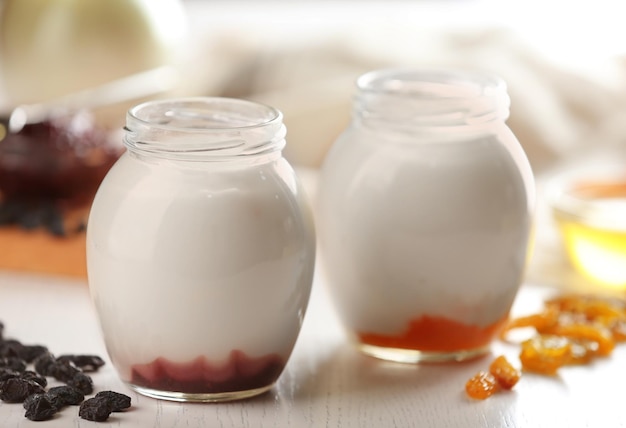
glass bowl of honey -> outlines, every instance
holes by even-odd
[[[560,183],[554,187],[551,197],[552,213],[562,237],[566,252],[572,264],[581,274],[597,283],[611,288],[626,290],[626,176],[618,178],[580,179]]]

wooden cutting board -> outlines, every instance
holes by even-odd
[[[86,278],[86,247],[85,232],[78,233],[65,237],[56,237],[42,228],[34,230],[26,230],[16,227],[1,227],[0,232],[0,269],[59,275],[71,277]]]

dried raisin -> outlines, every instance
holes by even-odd
[[[520,371],[513,367],[507,359],[503,356],[499,356],[490,364],[489,371],[496,379],[500,386],[505,389],[512,389],[515,384],[519,381],[521,375]]]
[[[22,345],[18,350],[18,357],[24,360],[25,362],[30,363],[34,361],[37,357],[49,351],[46,346],[40,345]]]
[[[25,371],[21,373],[19,377],[36,382],[45,388],[47,385],[47,379],[44,377],[39,375],[35,372],[30,370],[25,370]]]
[[[68,405],[80,405],[79,414],[81,418],[93,421],[105,421],[113,411],[123,411],[131,406],[131,398],[123,394],[111,391],[103,391],[85,402],[85,396],[94,393],[93,379],[86,372],[96,371],[106,363],[98,355],[66,354],[56,358],[44,345],[25,345],[14,339],[4,340],[4,324],[0,321],[0,400],[9,403],[23,403],[28,420],[38,421],[50,419],[58,411]],[[46,393],[47,377],[52,377],[67,385],[51,387]],[[26,370],[31,363],[34,370]]]
[[[105,364],[104,360],[100,357],[95,355],[62,355],[57,358],[57,362],[70,362],[75,366],[79,368],[84,372],[89,372],[96,371]]]
[[[482,400],[487,398],[494,394],[498,389],[498,384],[496,379],[490,372],[481,371],[467,381],[465,388],[467,395],[472,398]]]
[[[520,355],[520,360],[524,369],[530,371],[542,374],[551,375],[555,375],[558,369],[569,362],[571,354],[571,342],[565,338],[557,336],[538,336],[522,343],[522,347]]]
[[[108,399],[104,398],[96,398],[94,397],[87,400],[83,401],[80,406],[79,411],[79,416],[84,419],[91,421],[101,422],[106,420],[112,412],[112,408],[111,404]]]
[[[56,359],[53,354],[49,352],[45,352],[36,358],[33,362],[34,368],[36,372],[43,376],[52,376],[52,370],[56,363]]]
[[[81,372],[79,372],[66,382],[66,384],[79,390],[84,394],[89,396],[93,391],[93,382],[91,378],[87,375]]]
[[[511,330],[519,328],[531,327],[540,330],[550,327],[558,323],[559,313],[555,308],[549,307],[543,312],[522,317],[515,318],[510,320],[501,333],[501,337],[505,337],[507,333]]]
[[[4,357],[0,358],[0,368],[8,369],[13,371],[20,372],[25,371],[27,364],[21,358],[14,356],[10,356],[8,357]]]
[[[0,383],[0,400],[9,403],[21,403],[30,395],[38,393],[44,393],[45,391],[43,387],[37,383],[29,380],[18,378],[11,378]]]
[[[18,349],[22,346],[20,342],[14,339],[7,339],[0,342],[0,357],[18,357]]]
[[[609,331],[602,327],[588,324],[583,324],[576,323],[572,324],[561,324],[553,326],[544,332],[548,334],[576,339],[592,341],[598,343],[598,355],[607,356],[613,351],[615,344]]]
[[[110,402],[113,412],[118,412],[126,409],[131,406],[131,398],[124,394],[119,393],[112,391],[101,391],[95,395],[95,398],[100,398],[108,400]]]
[[[57,409],[48,399],[45,394],[33,394],[24,401],[24,407],[26,410],[25,417],[33,421],[41,421],[50,419],[57,411]]]
[[[11,378],[16,378],[21,376],[21,373],[11,370],[7,368],[0,368],[0,382],[4,381]]]
[[[0,357],[12,357],[21,359],[26,363],[30,363],[38,356],[47,351],[47,348],[41,345],[25,345],[15,339],[0,341]]]
[[[46,395],[49,400],[55,407],[59,409],[67,405],[78,405],[84,401],[84,395],[79,389],[67,385],[62,386],[58,386],[50,388],[46,393]]]
[[[62,382],[68,383],[70,381],[76,376],[81,373],[80,369],[79,369],[69,362],[58,362],[57,363],[55,359],[55,363],[49,367],[49,375]]]

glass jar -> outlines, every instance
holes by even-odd
[[[357,346],[368,355],[403,362],[462,360],[485,353],[507,317],[521,282],[526,260],[534,198],[532,170],[520,144],[505,123],[509,113],[509,100],[504,81],[490,75],[452,70],[416,70],[376,70],[358,78],[352,124],[336,141],[323,164],[319,186],[319,216],[318,231],[325,274],[340,317]]]
[[[311,290],[315,253],[315,239],[311,214],[295,173],[281,154],[286,134],[281,113],[274,108],[242,100],[218,98],[195,98],[149,102],[132,108],[127,115],[124,142],[127,149],[102,182],[92,206],[87,231],[88,279],[108,353],[122,381],[143,395],[178,401],[222,401],[249,397],[269,390],[283,371],[299,333]]]

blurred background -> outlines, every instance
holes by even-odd
[[[0,107],[10,113],[18,105],[48,102],[58,106],[60,98],[92,87],[97,89],[82,97],[71,98],[72,108],[84,106],[94,115],[96,124],[114,134],[122,128],[126,109],[139,101],[158,97],[203,95],[240,97],[271,104],[284,112],[288,133],[286,156],[302,175],[314,176],[335,138],[348,125],[355,78],[369,70],[387,67],[434,66],[480,69],[498,74],[507,82],[512,103],[509,125],[521,141],[536,174],[540,199],[537,218],[535,254],[528,273],[529,280],[550,284],[588,284],[589,278],[578,274],[567,259],[549,206],[550,185],[571,176],[622,178],[626,140],[626,31],[619,1],[453,0],[376,1],[372,0],[248,0],[4,0],[0,2]],[[3,185],[1,171],[16,168],[0,150],[0,193]],[[0,267],[9,250],[8,238],[0,233]],[[136,80],[126,81],[119,79],[147,71]],[[10,253],[19,253],[13,239]],[[626,254],[617,261],[626,267]],[[626,276],[618,283],[626,288]]]

